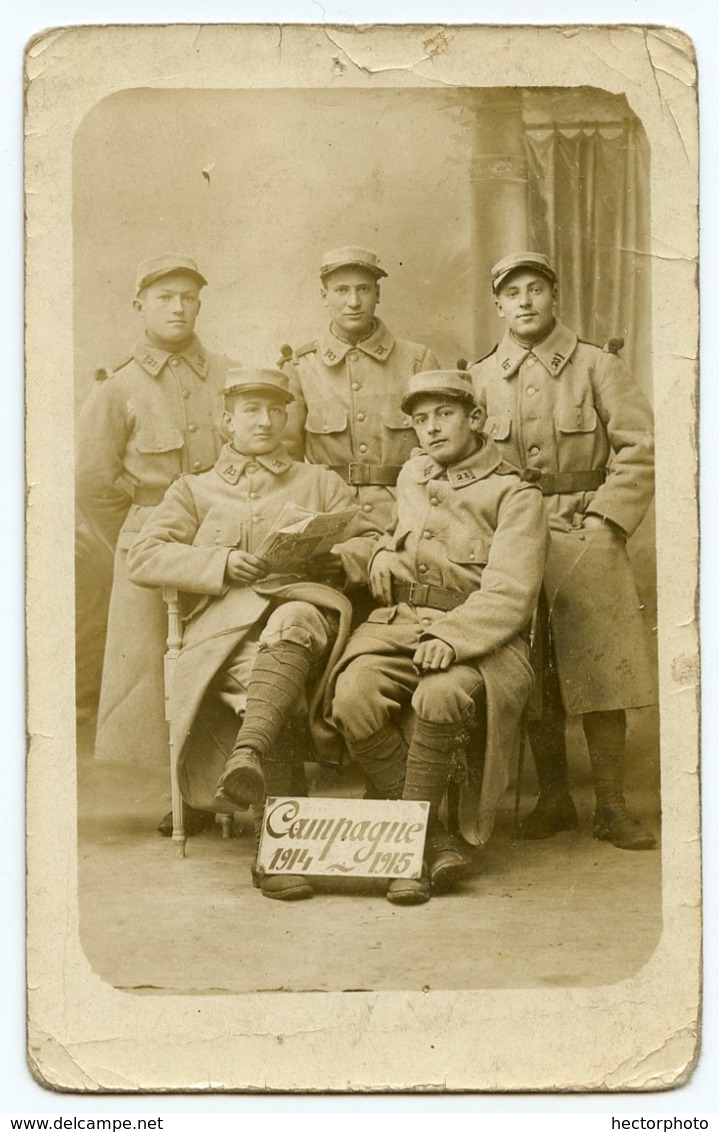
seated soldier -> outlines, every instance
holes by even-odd
[[[522,713],[532,685],[526,634],[539,593],[549,538],[541,492],[503,462],[493,441],[482,434],[485,414],[476,405],[469,376],[461,371],[435,371],[412,376],[401,407],[410,414],[423,452],[407,461],[398,479],[394,533],[381,539],[370,566],[370,589],[383,604],[352,635],[336,674],[333,715],[352,757],[361,765],[380,797],[430,802],[424,874],[421,878],[391,880],[386,897],[395,904],[416,904],[428,901],[432,889],[445,892],[467,868],[460,842],[443,828],[438,811],[447,788],[453,756],[470,726],[485,719],[486,745],[477,839],[482,842],[490,835],[495,806],[507,786],[509,761],[518,746]],[[400,726],[400,716],[410,701],[416,718],[409,748]]]
[[[331,658],[341,653],[340,626],[347,636],[351,609],[346,597],[321,581],[344,575],[348,585],[366,582],[369,555],[380,532],[363,516],[354,516],[350,537],[302,572],[305,580],[296,575],[273,575],[255,552],[266,535],[274,530],[287,503],[312,512],[336,512],[356,507],[349,489],[333,471],[292,461],[280,443],[291,395],[285,374],[273,369],[230,370],[227,378],[223,424],[231,438],[212,470],[197,476],[185,476],[175,483],[149,518],[127,558],[132,581],[145,586],[167,585],[202,597],[191,612],[173,677],[171,736],[180,753],[180,784],[184,800],[197,809],[221,811],[261,804],[265,794],[290,794],[294,769],[277,749],[277,740],[286,721],[301,709],[308,680]],[[263,877],[261,888],[266,896],[293,900],[313,894],[305,877]],[[238,732],[237,716],[244,718]]]

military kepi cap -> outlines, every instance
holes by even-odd
[[[146,260],[139,264],[136,275],[136,294],[160,278],[178,272],[182,272],[193,276],[201,286],[205,286],[207,281],[198,269],[196,262],[188,256],[176,253],[166,253]]]
[[[386,277],[388,273],[379,266],[378,256],[370,250],[357,246],[346,246],[326,252],[323,256],[320,267],[320,276],[322,280],[332,272],[340,268],[352,266],[366,270],[377,278]]]
[[[227,398],[238,393],[251,392],[262,392],[275,394],[288,405],[295,400],[294,396],[289,390],[289,382],[287,377],[281,370],[273,368],[249,367],[231,369],[227,371],[223,394]]]
[[[520,252],[503,258],[492,266],[490,270],[491,282],[493,291],[495,295],[511,273],[522,268],[536,271],[548,278],[552,283],[556,285],[556,274],[551,265],[547,256],[541,253],[533,252]]]
[[[471,378],[466,371],[458,370],[422,371],[409,378],[407,391],[401,403],[402,412],[411,413],[413,404],[419,396],[433,395],[463,400],[476,407],[476,403]]]

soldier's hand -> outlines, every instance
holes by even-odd
[[[416,669],[423,673],[435,671],[443,671],[449,668],[456,659],[455,651],[450,645],[439,639],[433,639],[421,642],[413,656],[413,664]]]
[[[393,576],[391,568],[392,558],[391,552],[384,550],[380,550],[373,559],[370,569],[369,582],[370,591],[375,598],[386,605],[392,605],[392,584]]]
[[[340,555],[330,551],[324,554],[313,556],[309,561],[306,568],[306,574],[309,579],[325,581],[341,585],[345,579],[345,572]]]
[[[232,549],[228,557],[225,572],[226,579],[233,583],[250,583],[265,577],[267,573],[266,563],[261,559],[247,552],[237,549]]]

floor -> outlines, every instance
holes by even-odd
[[[627,852],[591,839],[592,790],[586,778],[580,731],[570,733],[573,787],[580,814],[580,830],[537,843],[512,840],[513,791],[508,792],[499,811],[495,833],[486,849],[474,853],[471,873],[457,891],[415,908],[398,908],[385,901],[381,882],[338,881],[308,901],[286,904],[265,899],[251,885],[253,842],[249,826],[240,824],[235,838],[223,840],[218,829],[190,839],[184,861],[154,827],[169,805],[168,776],[163,769],[95,763],[88,733],[78,737],[79,875],[81,940],[92,967],[113,986],[137,993],[238,993],[254,991],[357,991],[383,989],[450,989],[594,986],[623,980],[647,962],[661,934],[661,852]],[[656,716],[645,711],[630,717],[628,802],[659,834]],[[533,785],[529,768],[523,790],[522,810],[531,808]],[[359,785],[348,779],[346,789],[359,793]]]

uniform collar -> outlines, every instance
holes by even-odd
[[[395,340],[392,334],[381,320],[376,320],[377,325],[371,335],[356,343],[350,343],[339,338],[329,327],[321,336],[319,342],[319,352],[323,362],[329,366],[335,366],[341,363],[349,351],[360,350],[373,359],[382,363],[386,361],[392,351]]]
[[[469,457],[462,461],[446,468],[428,455],[418,460],[416,482],[423,483],[445,476],[453,488],[458,489],[485,478],[494,472],[501,463],[502,458],[495,443],[491,438],[483,436],[483,446]]]
[[[255,456],[246,456],[239,453],[229,444],[225,444],[215,465],[215,471],[226,482],[231,485],[237,484],[249,465],[259,465],[276,476],[283,474],[292,466],[292,460],[283,445],[279,445],[269,453]]]
[[[205,379],[207,375],[209,364],[207,357],[197,337],[193,335],[189,345],[179,353],[165,350],[152,344],[145,336],[137,342],[133,350],[133,358],[150,376],[157,377],[171,356],[181,356],[200,378]]]
[[[558,376],[568,362],[577,345],[577,335],[557,319],[551,333],[544,339],[530,348],[522,347],[507,330],[497,349],[496,359],[500,374],[507,379],[513,377],[522,363],[531,353],[540,361],[551,375]]]

